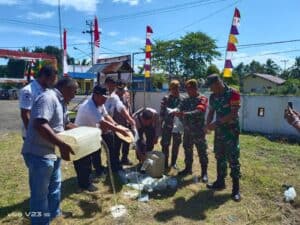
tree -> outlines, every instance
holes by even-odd
[[[251,63],[246,65],[244,70],[246,75],[252,73],[264,73],[264,70],[263,65],[262,65],[257,61],[254,60],[250,62]]]
[[[157,72],[162,72],[174,75],[181,76],[183,75],[196,78],[205,77],[207,69],[207,65],[210,64],[215,57],[220,56],[220,53],[216,50],[217,46],[216,47],[215,41],[205,34],[200,32],[193,32],[185,35],[178,40],[172,40],[166,41],[160,40],[156,40],[153,45],[152,56],[152,65]]]
[[[156,74],[151,77],[151,80],[152,86],[158,89],[162,89],[163,83],[165,83],[167,80],[165,75],[161,73],[157,74]]]
[[[7,77],[12,78],[22,78],[24,77],[24,73],[26,64],[27,63],[23,60],[9,59],[7,66]]]
[[[300,79],[300,57],[296,57],[295,59],[295,63],[294,64],[290,70],[288,74],[289,77],[291,78]]]
[[[212,74],[220,74],[220,71],[215,64],[210,64],[212,65],[209,65],[206,72],[206,76],[208,76]]]
[[[280,68],[273,60],[269,59],[267,59],[266,63],[263,65],[264,73],[272,75],[278,75],[280,72]]]
[[[192,32],[187,34],[179,41],[181,53],[179,61],[180,61],[182,70],[183,70],[183,75],[190,76],[196,78],[205,77],[205,73],[207,69],[207,64],[211,63],[214,58],[221,55],[217,50],[216,42],[207,35],[201,32]]]

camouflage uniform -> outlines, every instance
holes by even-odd
[[[161,103],[160,114],[162,125],[162,136],[160,144],[161,144],[163,153],[165,154],[165,166],[167,169],[168,165],[169,151],[169,147],[171,140],[172,136],[173,137],[172,146],[172,151],[171,166],[175,166],[177,158],[179,149],[179,147],[182,141],[181,134],[180,132],[172,132],[173,130],[174,121],[174,117],[172,114],[168,114],[167,109],[168,108],[169,108],[173,109],[178,107],[182,97],[178,96],[168,95],[163,98]]]
[[[231,170],[231,174],[230,174],[233,179],[239,179],[241,175],[240,174],[240,167],[239,158],[240,154],[239,139],[240,130],[238,116],[235,120],[229,123],[219,124],[217,122],[217,128],[215,129],[214,148],[215,155],[217,162],[217,171],[218,179],[223,180],[227,175],[227,161],[228,159]],[[216,111],[216,118],[217,120],[231,113],[231,110],[237,107],[237,110],[240,106],[240,96],[239,92],[230,88],[225,85],[225,91],[223,95],[219,96],[212,94],[210,98],[209,104],[212,109]]]
[[[184,128],[183,143],[184,150],[185,154],[185,170],[192,172],[193,154],[193,145],[195,144],[198,154],[202,170],[202,175],[206,174],[207,170],[208,161],[207,150],[207,143],[204,130],[205,114],[207,106],[208,101],[206,97],[199,95],[195,97],[187,97],[183,99],[179,106],[179,110],[185,113],[182,119]]]

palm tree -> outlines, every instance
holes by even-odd
[[[271,59],[267,59],[266,63],[263,65],[264,71],[264,73],[274,75],[278,75],[280,72],[280,67]]]

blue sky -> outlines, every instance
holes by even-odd
[[[191,31],[202,31],[216,40],[218,46],[225,46],[228,38],[234,7],[238,7],[241,13],[241,25],[239,29],[240,35],[237,36],[240,44],[245,44],[300,39],[299,23],[300,19],[300,0],[295,0],[171,0],[61,0],[62,8],[62,26],[68,28],[68,42],[69,46],[68,53],[76,59],[88,58],[84,52],[90,53],[89,36],[80,32],[87,29],[85,21],[97,15],[102,33],[100,53],[102,57],[112,56],[139,51],[145,45],[145,25],[151,25],[153,29],[153,39],[162,39],[166,40],[179,37]],[[0,0],[0,48],[9,48],[41,46],[52,45],[59,46],[57,0]],[[300,49],[300,42],[289,43],[251,48],[241,48],[234,56],[233,64],[237,65],[241,61],[247,63],[253,59],[264,62],[267,58],[271,58],[283,67],[283,60],[287,60],[287,66],[293,64],[295,56],[300,56],[300,51],[292,51]],[[192,2],[198,2],[192,7],[186,7],[168,12],[158,13],[156,9]],[[135,16],[128,19],[115,18],[121,15],[132,15],[145,10],[151,10],[151,15],[140,17]],[[224,56],[214,62],[221,68],[224,60]],[[72,44],[83,51],[74,50]],[[224,53],[225,49],[221,47],[220,52]],[[285,52],[270,55],[273,52]],[[137,60],[136,64],[142,63]]]

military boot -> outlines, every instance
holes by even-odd
[[[221,190],[226,188],[225,181],[225,179],[220,177],[218,177],[216,181],[212,183],[208,184],[207,183],[207,188],[210,189]]]
[[[232,183],[233,181],[232,192],[231,196],[233,200],[237,202],[241,201],[241,197],[239,189],[240,189],[239,182],[239,178],[233,178]]]

